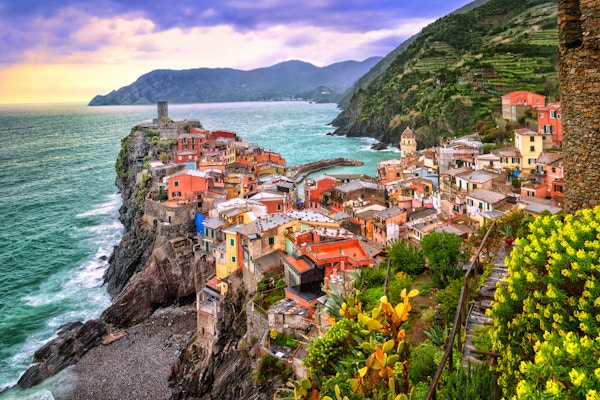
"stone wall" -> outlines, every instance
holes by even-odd
[[[167,206],[166,203],[162,203],[148,199],[146,199],[144,206],[144,217],[146,223],[153,224],[155,218],[157,220],[162,224],[166,223],[173,225],[194,226],[194,220],[197,209],[197,205],[194,203],[189,203],[187,204],[183,203],[178,207]]]
[[[559,0],[559,72],[562,118],[564,137],[563,143],[564,155],[565,197],[565,211],[571,213],[581,208],[590,208],[600,204],[600,46],[600,0]]]
[[[246,333],[248,338],[252,338],[261,339],[265,332],[269,331],[269,325],[267,317],[261,313],[259,307],[254,305],[254,302],[251,300],[246,303],[247,327],[247,331]]]

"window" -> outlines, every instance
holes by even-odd
[[[235,239],[231,238],[233,239],[230,239],[230,246],[233,246],[231,247],[235,246]]]
[[[550,133],[551,135],[552,131],[552,125],[547,124],[545,125],[544,126],[544,133]]]
[[[471,199],[467,199],[467,203],[469,206],[473,206],[473,200]]]
[[[479,209],[483,209],[483,205],[482,202],[479,202],[478,207]]]
[[[508,163],[508,158],[506,157],[502,157],[501,159],[501,163]]]
[[[179,181],[174,181],[174,187],[178,187],[179,185]]]
[[[550,118],[555,119],[556,119],[556,112],[555,110],[551,110],[550,113]]]
[[[281,204],[277,204],[277,210],[280,211],[281,211],[282,207],[282,205]]]
[[[236,262],[236,257],[234,256],[231,257],[231,262],[234,263]]]
[[[555,173],[556,172],[556,168],[554,167],[551,168],[552,173]]]
[[[539,113],[539,118],[544,118],[544,113]]]
[[[531,165],[535,164],[536,163],[536,159],[534,158],[529,158],[528,160],[528,164]]]
[[[534,136],[530,136],[530,142],[534,142],[535,141],[535,137]]]
[[[396,172],[396,177],[400,177],[400,172]]]
[[[275,238],[273,237],[269,237],[268,242],[269,245],[274,245],[275,241]]]
[[[172,197],[181,197],[181,192],[173,192]]]
[[[513,165],[514,164],[519,164],[520,162],[519,158],[513,157],[511,161]]]
[[[202,200],[202,195],[200,194],[197,195],[197,200]]]
[[[530,146],[530,151],[533,152],[535,151],[535,146]]]
[[[527,195],[531,197],[535,196],[535,192],[531,191],[527,191]]]
[[[477,188],[477,184],[475,182],[473,185],[473,190]]]

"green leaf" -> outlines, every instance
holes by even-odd
[[[393,348],[394,344],[394,340],[390,340],[385,343],[384,343],[382,347],[382,351],[385,353],[389,353]]]
[[[300,383],[301,387],[307,390],[311,389],[312,387],[312,385],[309,379],[305,378],[304,378],[300,380]]]

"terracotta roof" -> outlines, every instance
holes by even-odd
[[[309,261],[304,258],[302,258],[296,259],[296,258],[292,256],[288,256],[283,259],[283,260],[287,265],[291,267],[297,272],[301,274],[314,268],[314,266]]]

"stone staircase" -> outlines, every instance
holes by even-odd
[[[466,323],[466,337],[462,357],[462,365],[466,368],[469,363],[474,364],[482,363],[473,352],[475,348],[472,341],[473,331],[476,327],[479,327],[492,324],[492,318],[486,315],[486,311],[490,306],[495,294],[497,282],[502,282],[504,278],[508,276],[508,270],[504,261],[512,249],[512,246],[503,243],[495,255],[494,266],[490,274],[481,288],[468,316]]]

